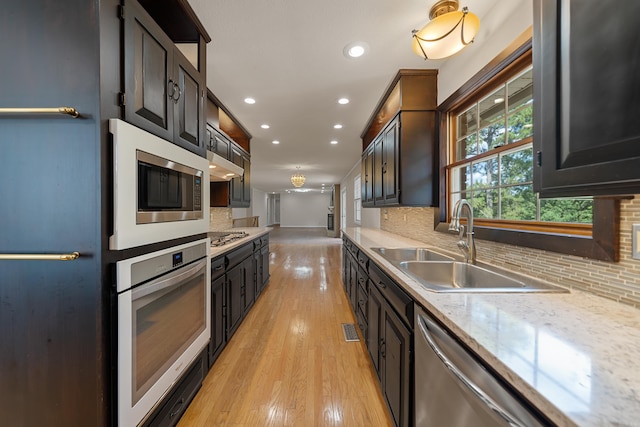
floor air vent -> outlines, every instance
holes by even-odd
[[[356,328],[354,324],[343,323],[342,326],[345,339],[345,341],[350,342],[355,342],[360,341]]]

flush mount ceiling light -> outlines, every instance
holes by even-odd
[[[468,7],[464,7],[458,12],[459,0],[440,0],[433,5],[429,14],[430,21],[420,30],[412,30],[413,41],[412,46],[414,52],[425,59],[440,59],[448,57],[458,52],[473,41],[480,27],[480,21],[476,15],[468,11]]]
[[[305,182],[306,177],[299,172],[300,168],[300,166],[296,166],[298,171],[291,176],[291,183],[297,188],[301,187]]]

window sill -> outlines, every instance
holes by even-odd
[[[593,210],[593,229],[592,236],[585,236],[554,233],[544,233],[528,230],[519,230],[487,227],[479,225],[474,227],[475,237],[479,239],[571,255],[616,263],[619,259],[619,235],[620,199],[608,198],[595,198]],[[444,211],[435,210],[435,231],[449,233],[448,226],[443,217]]]

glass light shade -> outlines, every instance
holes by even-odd
[[[479,29],[480,25],[479,18],[474,14],[468,11],[462,22],[461,21],[464,15],[464,11],[454,11],[438,16],[426,24],[421,30],[416,33],[417,37],[413,37],[412,47],[414,52],[419,56],[424,57],[426,52],[426,59],[440,59],[448,57],[460,51],[468,44],[472,42]]]
[[[304,184],[306,177],[303,175],[298,172],[298,173],[293,174],[291,177],[291,183],[297,188],[301,187]]]

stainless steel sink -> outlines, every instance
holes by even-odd
[[[504,273],[495,271],[476,265],[452,261],[445,262],[421,261],[404,261],[396,264],[405,272],[414,278],[427,289],[439,292],[497,292],[501,293],[510,292],[568,292],[567,290],[539,280],[518,275],[514,273]]]
[[[454,261],[453,257],[446,256],[433,251],[428,248],[395,248],[373,247],[372,250],[378,253],[390,262],[417,261]]]

